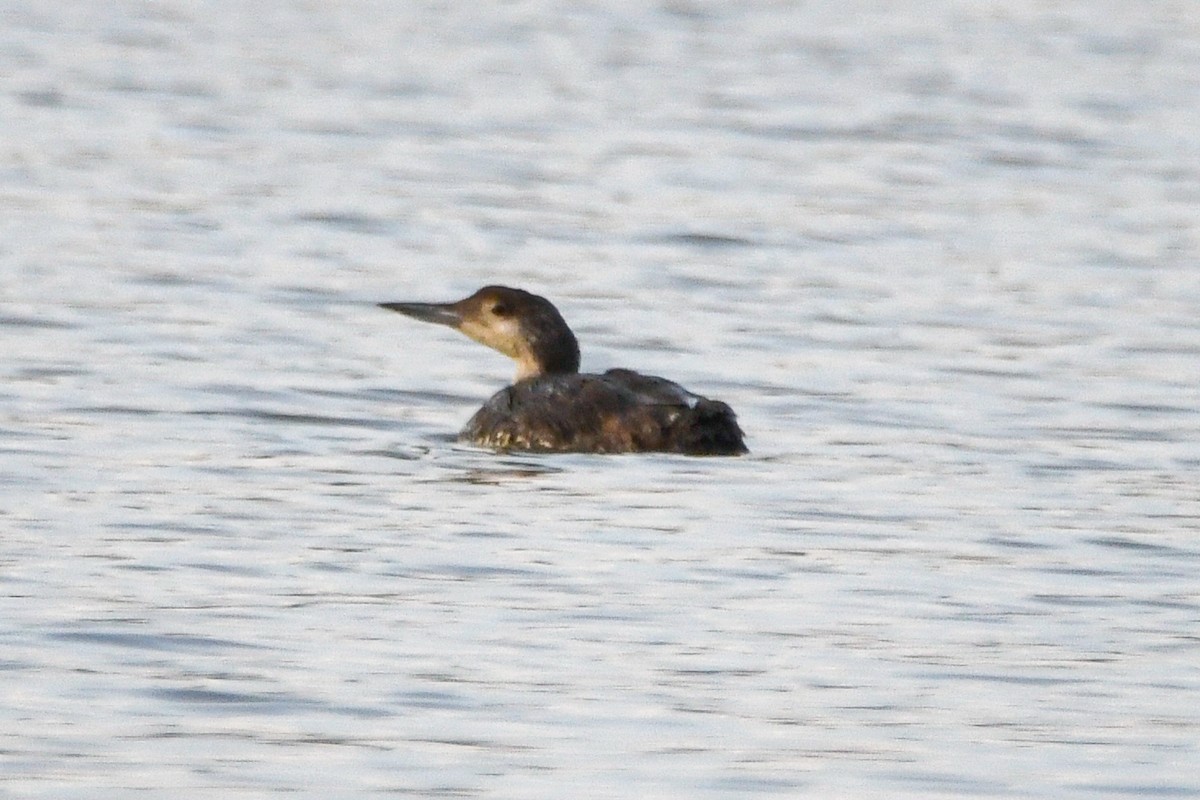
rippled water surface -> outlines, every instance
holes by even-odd
[[[497,798],[956,797],[1187,797],[1200,795],[1200,20],[1190,3],[461,3],[8,3],[0,46],[0,795],[7,797],[482,797]],[[376,300],[453,300],[488,282],[522,286],[550,296],[577,330],[588,370],[624,366],[666,375],[737,408],[753,454],[741,459],[498,455],[455,444],[453,432],[512,372],[503,358],[453,333],[375,309]]]

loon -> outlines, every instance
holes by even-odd
[[[580,354],[577,339],[555,306],[542,297],[523,290],[501,286],[486,286],[463,300],[451,303],[387,302],[379,306],[419,320],[449,326],[515,360],[517,367],[515,383],[495,394],[465,425],[458,440],[501,451],[612,453],[663,452],[696,455],[740,455],[748,452],[733,411],[726,403],[701,397],[664,378],[643,375],[628,369],[612,369],[602,374],[579,374]]]

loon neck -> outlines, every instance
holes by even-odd
[[[580,364],[580,355],[576,339],[570,331],[566,329],[556,331],[554,337],[544,337],[532,336],[521,343],[513,357],[517,364],[516,381],[520,381],[549,375],[578,373]]]
[[[547,374],[536,361],[525,359],[517,359],[517,371],[515,377],[514,382],[519,382],[530,379],[540,377]]]

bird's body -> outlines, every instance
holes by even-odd
[[[697,455],[735,455],[747,452],[734,412],[727,404],[701,397],[668,380],[617,368],[601,374],[579,374],[579,350],[574,335],[553,305],[541,297],[516,289],[489,285],[463,300],[452,304],[388,303],[380,305],[418,319],[448,325],[512,357],[518,364],[517,382],[495,394],[466,424],[459,439],[498,450],[610,453],[639,452],[667,452]]]
[[[603,374],[561,374],[525,379],[495,394],[470,420],[461,433],[462,439],[495,449],[510,450],[612,453],[657,451],[705,455],[735,454],[746,451],[733,412],[726,404],[694,395],[673,382],[616,368]]]

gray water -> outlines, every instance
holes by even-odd
[[[1200,13],[1194,3],[383,3],[76,2],[0,6],[0,797],[935,798],[1200,797]],[[454,431],[512,372],[507,360],[453,333],[375,309],[376,300],[451,300],[495,281],[548,294],[579,333],[587,370],[623,366],[665,375],[737,409],[753,454],[742,459],[497,455],[454,443]]]

